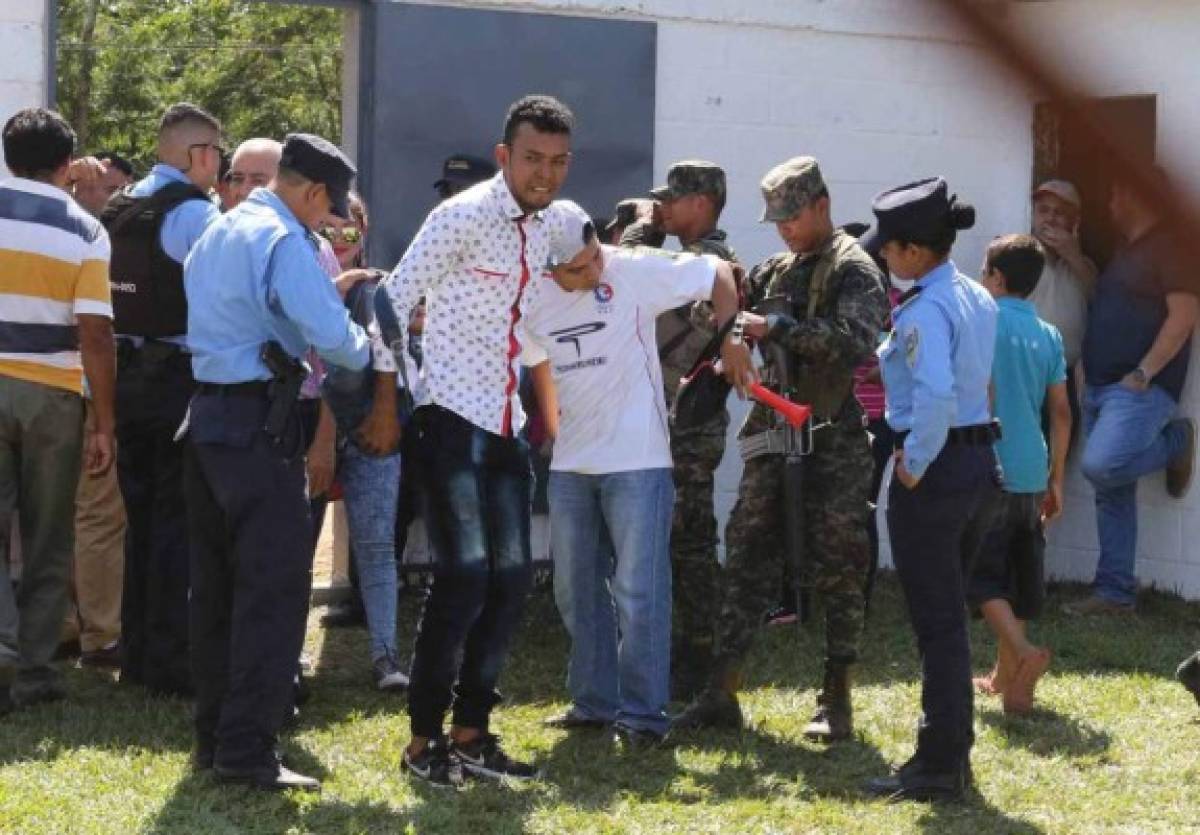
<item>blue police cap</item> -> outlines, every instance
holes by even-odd
[[[442,178],[434,182],[434,188],[439,189],[451,185],[473,185],[494,176],[497,170],[494,164],[482,158],[464,154],[456,154],[444,160]]]
[[[883,192],[875,197],[871,206],[876,219],[873,226],[859,238],[859,244],[871,254],[877,254],[889,240],[902,240],[916,242],[932,242],[943,236],[947,231],[971,228],[974,224],[974,210],[971,206],[958,203],[955,196],[949,195],[946,181],[939,176],[906,184]]]
[[[355,167],[340,149],[324,138],[312,134],[294,133],[285,137],[280,164],[313,182],[325,185],[330,197],[333,213],[344,219],[349,219],[348,197],[352,181],[357,173]]]

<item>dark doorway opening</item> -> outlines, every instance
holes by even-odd
[[[1108,216],[1107,203],[1113,177],[1114,163],[1091,140],[1081,124],[1065,114],[1061,106],[1051,103],[1040,103],[1035,108],[1033,127],[1034,155],[1033,186],[1051,177],[1070,180],[1079,189],[1083,203],[1080,234],[1084,250],[1101,266],[1109,259],[1119,240]],[[1120,141],[1143,161],[1153,162],[1155,158],[1156,134],[1156,97],[1151,95],[1096,99],[1087,103],[1090,113],[1115,134]]]

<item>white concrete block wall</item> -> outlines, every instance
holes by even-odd
[[[47,65],[46,0],[1,0],[0,5],[0,124],[14,112],[24,107],[45,104],[47,90],[46,69]],[[0,174],[7,175],[7,170],[3,165],[3,155],[0,149]]]
[[[779,248],[773,229],[758,224],[757,180],[774,163],[804,152],[820,158],[831,188],[836,221],[869,219],[869,199],[881,189],[936,172],[945,175],[959,195],[978,207],[978,228],[962,236],[954,254],[960,270],[975,273],[986,241],[996,234],[1028,229],[1028,189],[1032,170],[1031,125],[1033,100],[928,3],[907,0],[445,0],[450,5],[655,21],[659,22],[655,170],[660,179],[672,161],[689,156],[709,157],[727,167],[731,195],[723,222],[743,259],[752,262]],[[1200,108],[1195,107],[1200,65],[1189,57],[1200,34],[1200,6],[1187,0],[1050,0],[1008,5],[1008,22],[1080,71],[1092,95],[1156,94],[1160,156],[1200,181]],[[1200,489],[1178,502],[1165,496],[1160,475],[1143,482],[1137,571],[1143,581],[1200,598],[1200,520]],[[1054,575],[1087,580],[1093,573],[1097,550],[1092,492],[1071,461],[1065,515],[1050,531],[1049,569]],[[719,473],[718,509],[728,513],[741,466],[728,454]],[[1182,408],[1191,415],[1200,412],[1198,370],[1185,391]],[[1200,344],[1192,363],[1200,365]],[[1189,184],[1200,196],[1200,183]]]

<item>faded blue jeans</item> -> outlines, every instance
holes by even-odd
[[[368,627],[371,659],[377,659],[385,654],[396,655],[396,633],[398,585],[395,546],[395,528],[401,472],[401,456],[397,454],[381,457],[369,456],[349,442],[340,453],[339,471],[353,557],[358,573],[360,590]]]
[[[1183,449],[1188,437],[1183,421],[1170,421],[1178,405],[1163,389],[1152,384],[1146,392],[1135,392],[1118,383],[1104,386],[1086,386],[1082,413],[1086,439],[1080,469],[1095,489],[1095,496],[1100,554],[1093,587],[1097,596],[1117,603],[1132,604],[1136,596],[1135,559],[1137,536],[1136,488],[1139,477],[1164,469]]]
[[[669,545],[674,492],[671,469],[650,469],[594,475],[552,471],[549,482],[550,525],[556,602],[572,641],[567,684],[576,711],[588,717],[612,722],[632,729],[664,734],[669,726],[665,710],[669,695],[671,608],[671,573]]]

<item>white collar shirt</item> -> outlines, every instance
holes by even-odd
[[[548,254],[549,233],[543,211],[527,216],[515,201],[501,173],[443,202],[432,211],[384,285],[401,325],[406,329],[410,312],[423,295],[426,300],[422,392],[418,405],[434,404],[447,409],[489,432],[509,438],[525,423],[518,394],[519,344],[514,332],[526,306],[530,282],[541,272]],[[375,368],[381,371],[396,371],[390,352],[376,345]]]

